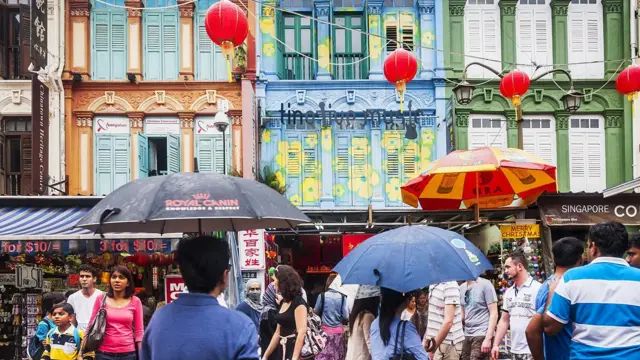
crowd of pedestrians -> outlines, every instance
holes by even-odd
[[[505,275],[514,283],[504,294],[499,315],[497,294],[491,282],[483,278],[462,282],[446,282],[412,293],[401,293],[384,287],[374,294],[352,300],[330,286],[336,276],[330,276],[312,308],[308,303],[299,274],[291,266],[281,265],[271,271],[272,281],[262,294],[259,281],[247,281],[244,301],[233,311],[220,301],[228,283],[230,256],[228,247],[224,242],[205,236],[180,241],[176,258],[189,293],[182,294],[172,303],[157,309],[146,327],[144,304],[134,295],[133,276],[126,267],[118,266],[112,270],[108,291],[104,293],[95,288],[97,272],[87,265],[80,268],[81,290],[69,295],[65,303],[62,293],[45,294],[42,304],[47,316],[38,326],[33,342],[34,359],[159,360],[188,359],[243,360],[301,360],[312,338],[314,318],[321,323],[325,342],[315,356],[316,360],[385,360],[404,359],[427,360],[478,360],[499,359],[502,342],[509,333],[508,354],[512,360],[633,359],[640,350],[640,232],[629,236],[624,226],[614,221],[591,226],[586,249],[588,265],[583,265],[585,247],[579,239],[570,236],[555,241],[552,248],[555,271],[542,285],[529,275],[527,258],[520,252],[511,253],[505,260]],[[86,336],[99,313],[106,315],[104,339],[95,351],[83,351]]]

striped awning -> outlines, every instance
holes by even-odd
[[[95,235],[92,231],[73,227],[91,208],[84,207],[0,207],[0,240],[43,239],[97,239],[100,235]],[[180,238],[183,234],[166,234],[162,235],[141,233],[120,233],[116,234],[105,234],[105,238]]]

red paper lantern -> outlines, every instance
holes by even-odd
[[[416,59],[412,53],[401,48],[398,48],[390,54],[385,60],[383,68],[386,79],[395,85],[400,98],[400,111],[403,112],[403,107],[404,95],[406,91],[406,84],[415,78],[418,68],[418,64]]]
[[[149,265],[150,261],[150,257],[149,254],[141,252],[140,252],[138,253],[137,254],[137,258],[135,263],[138,265],[143,267]]]
[[[530,84],[530,80],[529,76],[525,73],[517,69],[510,72],[503,77],[500,83],[500,91],[502,95],[506,98],[511,99],[512,104],[515,106],[519,106],[521,102],[521,97],[528,91]]]
[[[208,35],[213,42],[221,47],[223,54],[227,61],[229,80],[231,83],[231,60],[234,54],[234,48],[244,43],[248,33],[248,20],[245,13],[235,4],[227,0],[221,0],[210,7],[205,18],[205,28]]]
[[[618,92],[624,95],[627,95],[630,101],[638,97],[638,92],[640,92],[640,65],[633,64],[621,71],[616,80],[616,88]]]

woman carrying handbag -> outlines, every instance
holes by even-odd
[[[143,333],[143,312],[141,300],[134,295],[134,285],[132,273],[124,266],[116,266],[111,273],[109,288],[107,294],[97,298],[93,308],[90,325],[87,335],[82,347],[82,351],[89,351],[96,346],[96,360],[137,360]]]

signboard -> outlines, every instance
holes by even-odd
[[[157,135],[180,134],[180,122],[178,118],[167,117],[165,118],[150,117],[145,119],[145,135]]]
[[[32,81],[32,145],[32,192],[39,195],[46,195],[48,191],[48,182],[49,178],[48,169],[48,148],[49,126],[49,88],[40,81],[37,76],[33,76]],[[46,3],[42,8],[46,8]],[[46,15],[44,19],[46,24]]]
[[[2,252],[11,255],[27,254],[32,255],[39,253],[63,253],[61,243],[59,240],[51,241],[23,241],[5,240],[1,242],[1,246]]]
[[[34,66],[34,72],[45,68],[47,64],[48,53],[47,30],[47,21],[48,17],[47,10],[47,0],[31,0],[31,48],[30,53],[31,61]]]
[[[180,294],[188,292],[185,284],[183,278],[179,275],[167,275],[165,278],[165,297],[166,305],[177,299]]]
[[[100,241],[96,253],[115,252],[123,252],[127,253],[132,252],[147,252],[151,253],[156,252],[161,252],[167,254],[171,252],[171,241],[168,239],[137,239],[115,240],[104,239]]]
[[[196,119],[195,126],[197,136],[198,135],[205,135],[222,134],[216,128],[214,124],[214,119],[211,117],[200,117]]]
[[[503,239],[509,239],[532,238],[540,238],[540,224],[518,224],[516,225],[500,225],[500,229],[501,235]]]
[[[599,223],[609,221],[616,221],[626,225],[635,226],[640,225],[640,194],[622,194],[604,199],[601,194],[578,195],[567,194],[557,195],[541,196],[537,201],[543,221],[550,226],[560,226],[564,225],[577,226],[588,226]]]
[[[15,273],[12,273],[8,274],[0,274],[0,286],[16,286],[16,275]]]
[[[244,231],[238,232],[238,238],[240,261],[240,266],[241,270],[265,270],[265,249],[264,230],[248,230]]]
[[[129,134],[129,118],[111,117],[96,117],[95,124],[94,129],[95,127],[96,134]]]
[[[346,234],[342,236],[343,256],[345,256],[356,247],[361,243],[374,235],[372,234]]]
[[[42,289],[43,285],[43,269],[38,267],[20,265],[16,267],[16,287],[23,289]]]

